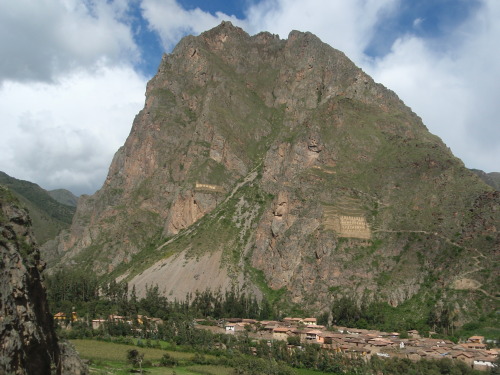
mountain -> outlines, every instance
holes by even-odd
[[[471,170],[486,183],[493,188],[498,191],[500,190],[500,172],[495,172],[487,173],[481,170],[473,169]]]
[[[0,185],[0,251],[2,262],[2,271],[0,275],[0,374],[77,374],[81,375],[89,373],[85,367],[67,344],[58,341],[53,325],[53,319],[48,306],[45,287],[42,282],[42,272],[44,268],[44,262],[40,260],[40,254],[33,236],[30,218],[12,192]]]
[[[51,196],[51,194],[62,196],[58,193],[50,193],[43,189],[38,185],[31,182],[17,179],[9,176],[5,173],[0,171],[0,184],[7,187],[14,192],[24,205],[28,208],[33,225],[33,229],[35,237],[38,243],[42,244],[51,239],[55,238],[61,230],[69,228],[76,209],[73,205],[68,205],[61,202]],[[67,193],[66,196],[70,197]]]
[[[77,206],[78,198],[77,196],[76,196],[71,192],[65,189],[55,189],[57,190],[53,190],[47,191],[50,196],[55,200],[65,205],[75,207]]]
[[[252,36],[225,21],[217,27],[196,37],[184,37],[171,54],[164,55],[156,75],[147,85],[145,106],[135,118],[129,137],[115,155],[103,187],[92,196],[80,198],[71,229],[48,252],[57,252],[60,259],[56,266],[73,266],[93,270],[103,277],[130,282],[142,296],[147,286],[156,285],[170,298],[184,298],[186,293],[207,288],[224,290],[236,286],[289,308],[296,306],[315,311],[323,310],[342,294],[361,300],[381,300],[396,306],[413,301],[407,312],[412,318],[435,306],[450,306],[462,320],[493,310],[498,304],[498,256],[500,248],[500,196],[463,165],[437,136],[431,135],[418,116],[391,91],[376,83],[341,52],[327,45],[310,33],[292,31],[286,40],[265,32]]]

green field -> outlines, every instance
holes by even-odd
[[[130,349],[135,349],[144,355],[143,373],[154,375],[230,375],[234,374],[234,368],[220,365],[199,364],[195,364],[193,360],[197,354],[193,353],[152,348],[147,348],[117,343],[83,339],[69,340],[75,347],[82,359],[89,361],[90,374],[103,375],[123,375],[130,374],[133,369],[132,365],[128,363],[126,359],[127,353]],[[178,365],[172,368],[158,366],[159,362],[162,356],[167,353],[178,361]],[[308,369],[292,369],[298,375],[320,375],[325,373]],[[208,360],[217,358],[215,356],[207,355],[203,357]],[[161,342],[162,347],[169,345],[165,342]]]
[[[186,375],[196,374],[211,375],[228,375],[232,373],[232,368],[220,366],[191,364],[190,361],[195,357],[193,353],[173,351],[151,348],[141,348],[136,346],[92,340],[70,340],[82,358],[90,361],[89,367],[91,374],[98,374],[121,375],[130,374],[132,367],[126,360],[127,352],[131,349],[135,349],[144,355],[144,374],[163,374],[167,375],[171,374]],[[162,356],[167,353],[173,358],[179,361],[179,365],[173,368],[157,367]]]

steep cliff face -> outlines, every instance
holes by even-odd
[[[43,262],[41,262],[29,229],[29,219],[25,211],[7,201],[9,193],[4,188],[0,186],[0,226],[1,230],[0,249],[2,257],[1,288],[1,349],[1,366],[6,373],[21,374],[51,373],[51,369],[55,369],[59,359],[59,352],[57,344],[57,339],[53,330],[52,320],[45,297],[45,290],[42,286],[40,272],[43,268]]]
[[[156,282],[167,295],[183,298],[186,291],[209,288],[246,287],[258,294],[280,289],[292,300],[319,309],[338,291],[382,299],[396,305],[415,295],[436,288],[443,289],[456,304],[479,295],[489,307],[497,301],[494,281],[498,270],[500,206],[498,196],[463,165],[436,136],[430,134],[420,120],[394,93],[375,82],[340,52],[327,45],[310,33],[292,32],[286,41],[268,33],[251,36],[227,22],[196,37],[185,37],[171,54],[164,56],[156,76],[148,84],[144,109],[138,114],[125,145],[116,153],[104,186],[95,195],[80,200],[71,231],[60,243],[61,264],[78,264],[138,285],[139,291]],[[471,285],[460,280],[476,280]]]
[[[86,370],[77,357],[71,356],[65,346],[60,348],[53,326],[52,317],[48,309],[45,288],[42,283],[41,272],[45,265],[40,259],[39,253],[31,229],[31,222],[25,210],[20,207],[18,201],[7,189],[0,185],[0,250],[1,260],[0,285],[0,374],[87,374]]]

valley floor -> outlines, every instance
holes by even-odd
[[[229,374],[234,370],[229,367],[209,365],[201,365],[193,363],[194,353],[174,351],[168,351],[164,349],[150,348],[141,348],[136,346],[93,340],[79,339],[70,341],[79,353],[81,358],[88,361],[91,374],[112,374],[117,375],[130,374],[133,366],[127,362],[127,352],[133,348],[138,349],[140,353],[144,354],[144,372],[148,374],[156,374],[169,375],[171,374],[188,375],[194,374],[221,375]],[[161,359],[166,352],[180,364],[172,368],[162,367],[158,367]],[[168,346],[168,343],[163,343],[164,348]]]
[[[117,343],[86,339],[69,340],[75,347],[81,358],[87,361],[89,366],[90,374],[101,375],[122,375],[129,374],[133,371],[139,372],[139,369],[128,363],[126,359],[128,351],[135,348],[144,356],[143,372],[146,374],[157,375],[220,375],[245,374],[242,372],[236,372],[236,368],[232,366],[205,364],[196,364],[200,361],[200,357],[203,361],[215,361],[217,357],[209,355],[204,355],[201,357],[196,353],[190,352],[167,350],[171,344],[164,342],[159,342],[162,349],[156,348],[147,348]],[[166,353],[179,363],[173,367],[165,367],[159,366],[161,359]],[[304,375],[311,375],[334,374],[306,369],[293,369],[291,374]]]

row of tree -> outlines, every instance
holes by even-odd
[[[388,332],[399,332],[404,335],[409,330],[416,329],[422,334],[427,335],[430,330],[441,333],[452,338],[456,321],[456,316],[451,308],[447,306],[434,306],[429,312],[427,316],[420,317],[415,315],[411,316],[406,315],[406,319],[401,319],[402,315],[400,309],[390,306],[387,302],[377,301],[369,301],[362,299],[361,303],[354,298],[349,296],[337,296],[331,306],[331,310],[321,315],[318,319],[320,324],[327,325],[330,323],[340,326],[350,327],[364,329],[376,329]]]
[[[282,318],[282,313],[265,298],[259,301],[255,296],[236,289],[224,292],[208,290],[187,295],[183,301],[170,301],[157,286],[146,287],[145,295],[141,298],[137,297],[135,287],[129,291],[127,282],[118,283],[115,281],[100,283],[95,275],[76,269],[63,269],[47,277],[48,296],[52,311],[69,313],[74,310],[81,316],[86,316],[91,319],[117,314],[131,317],[139,314],[165,319],[178,315],[194,318],[211,318],[216,319],[231,317],[257,319],[261,320]],[[395,331],[404,334],[411,329],[416,329],[424,334],[432,329],[452,338],[455,317],[452,309],[442,306],[431,309],[427,317],[418,317],[413,314],[406,314],[406,319],[402,319],[400,309],[391,306],[385,302],[367,300],[362,298],[361,303],[353,297],[339,295],[334,297],[331,309],[318,317],[318,322],[325,326],[333,324],[340,326],[387,331]]]
[[[90,319],[105,317],[111,314],[121,315],[130,317],[139,314],[166,319],[170,317],[179,315],[194,318],[203,318],[210,317],[214,319],[229,317],[256,319],[274,319],[278,318],[276,311],[265,297],[260,302],[253,294],[248,294],[236,288],[225,292],[208,290],[192,294],[188,293],[183,301],[175,300],[171,301],[160,291],[158,286],[147,286],[144,297],[138,299],[135,287],[129,291],[127,282],[119,283],[113,281],[106,283],[99,283],[96,276],[79,270],[64,269],[56,272],[46,278],[49,302],[52,311],[69,313],[74,310],[81,316],[86,316]]]

